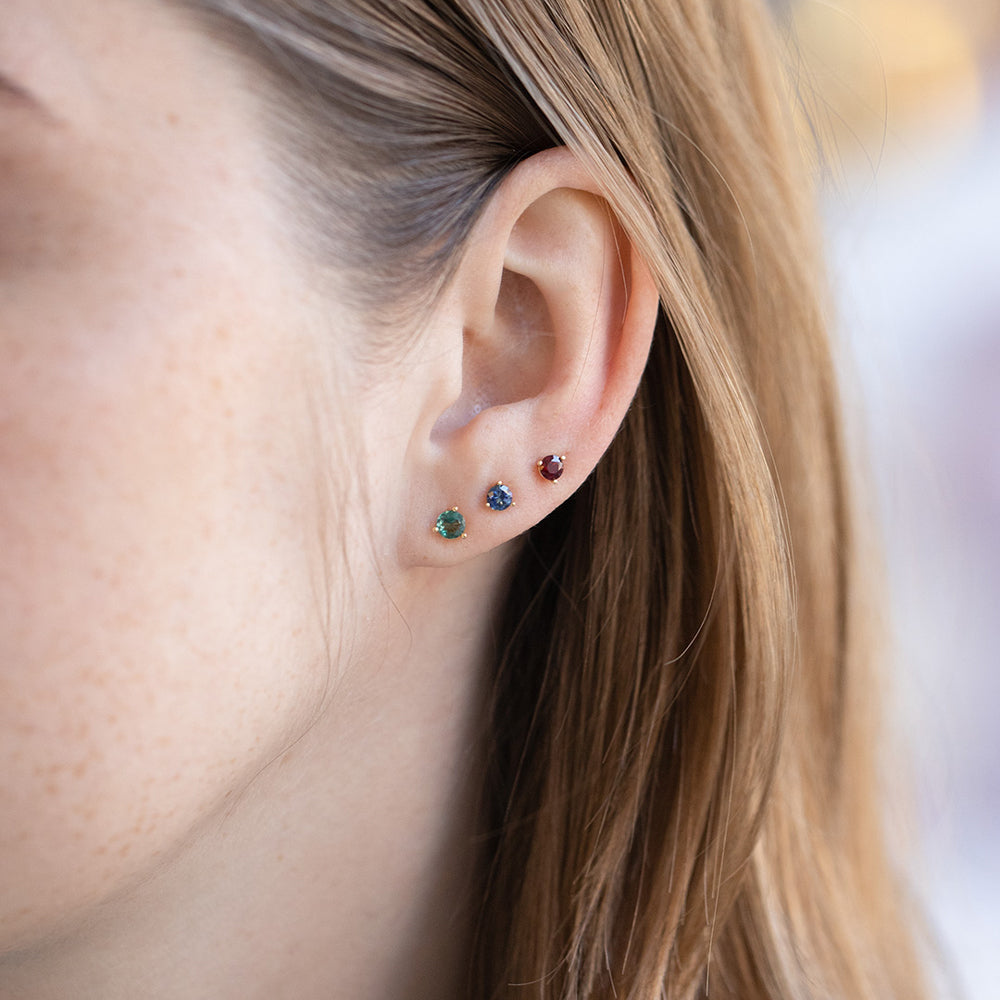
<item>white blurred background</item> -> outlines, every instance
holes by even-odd
[[[1000,1000],[1000,522],[1000,0],[785,0],[776,4],[792,29],[797,90],[807,105],[802,140],[812,152],[819,138],[830,262],[847,378],[860,387],[847,398],[866,425],[868,461],[876,473],[875,503],[885,539],[894,643],[891,702],[904,751],[897,775],[915,774],[919,831],[914,874],[953,984],[941,984],[939,996]]]

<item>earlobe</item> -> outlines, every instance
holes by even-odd
[[[429,335],[440,339],[435,362],[448,369],[436,383],[454,387],[454,396],[427,398],[427,412],[409,448],[412,475],[420,482],[420,494],[441,498],[423,522],[436,528],[419,545],[405,546],[417,564],[448,564],[494,548],[540,521],[586,479],[613,438],[637,389],[648,353],[659,304],[655,284],[588,174],[567,150],[551,150],[520,163],[497,190],[475,230]],[[448,514],[447,532],[439,529],[440,518]]]

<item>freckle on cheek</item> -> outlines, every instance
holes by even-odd
[[[74,807],[73,811],[75,815],[85,822],[89,823],[94,820],[97,815],[97,809],[93,804],[89,804],[83,807]]]

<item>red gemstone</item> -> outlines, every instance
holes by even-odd
[[[564,471],[563,458],[555,455],[548,455],[541,459],[538,465],[540,474],[547,480],[554,481],[558,479]]]

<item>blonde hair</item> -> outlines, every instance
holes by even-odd
[[[580,1000],[584,998],[918,998],[924,991],[884,840],[869,718],[870,663],[834,381],[825,329],[811,204],[772,67],[777,63],[765,9],[749,0],[187,0],[224,40],[268,70],[278,144],[304,224],[347,270],[363,272],[372,310],[408,302],[445,281],[483,204],[511,166],[540,149],[565,144],[587,165],[658,284],[662,307],[648,368],[620,433],[587,484],[531,532],[505,606],[495,684],[487,813],[492,842],[469,996]]]

